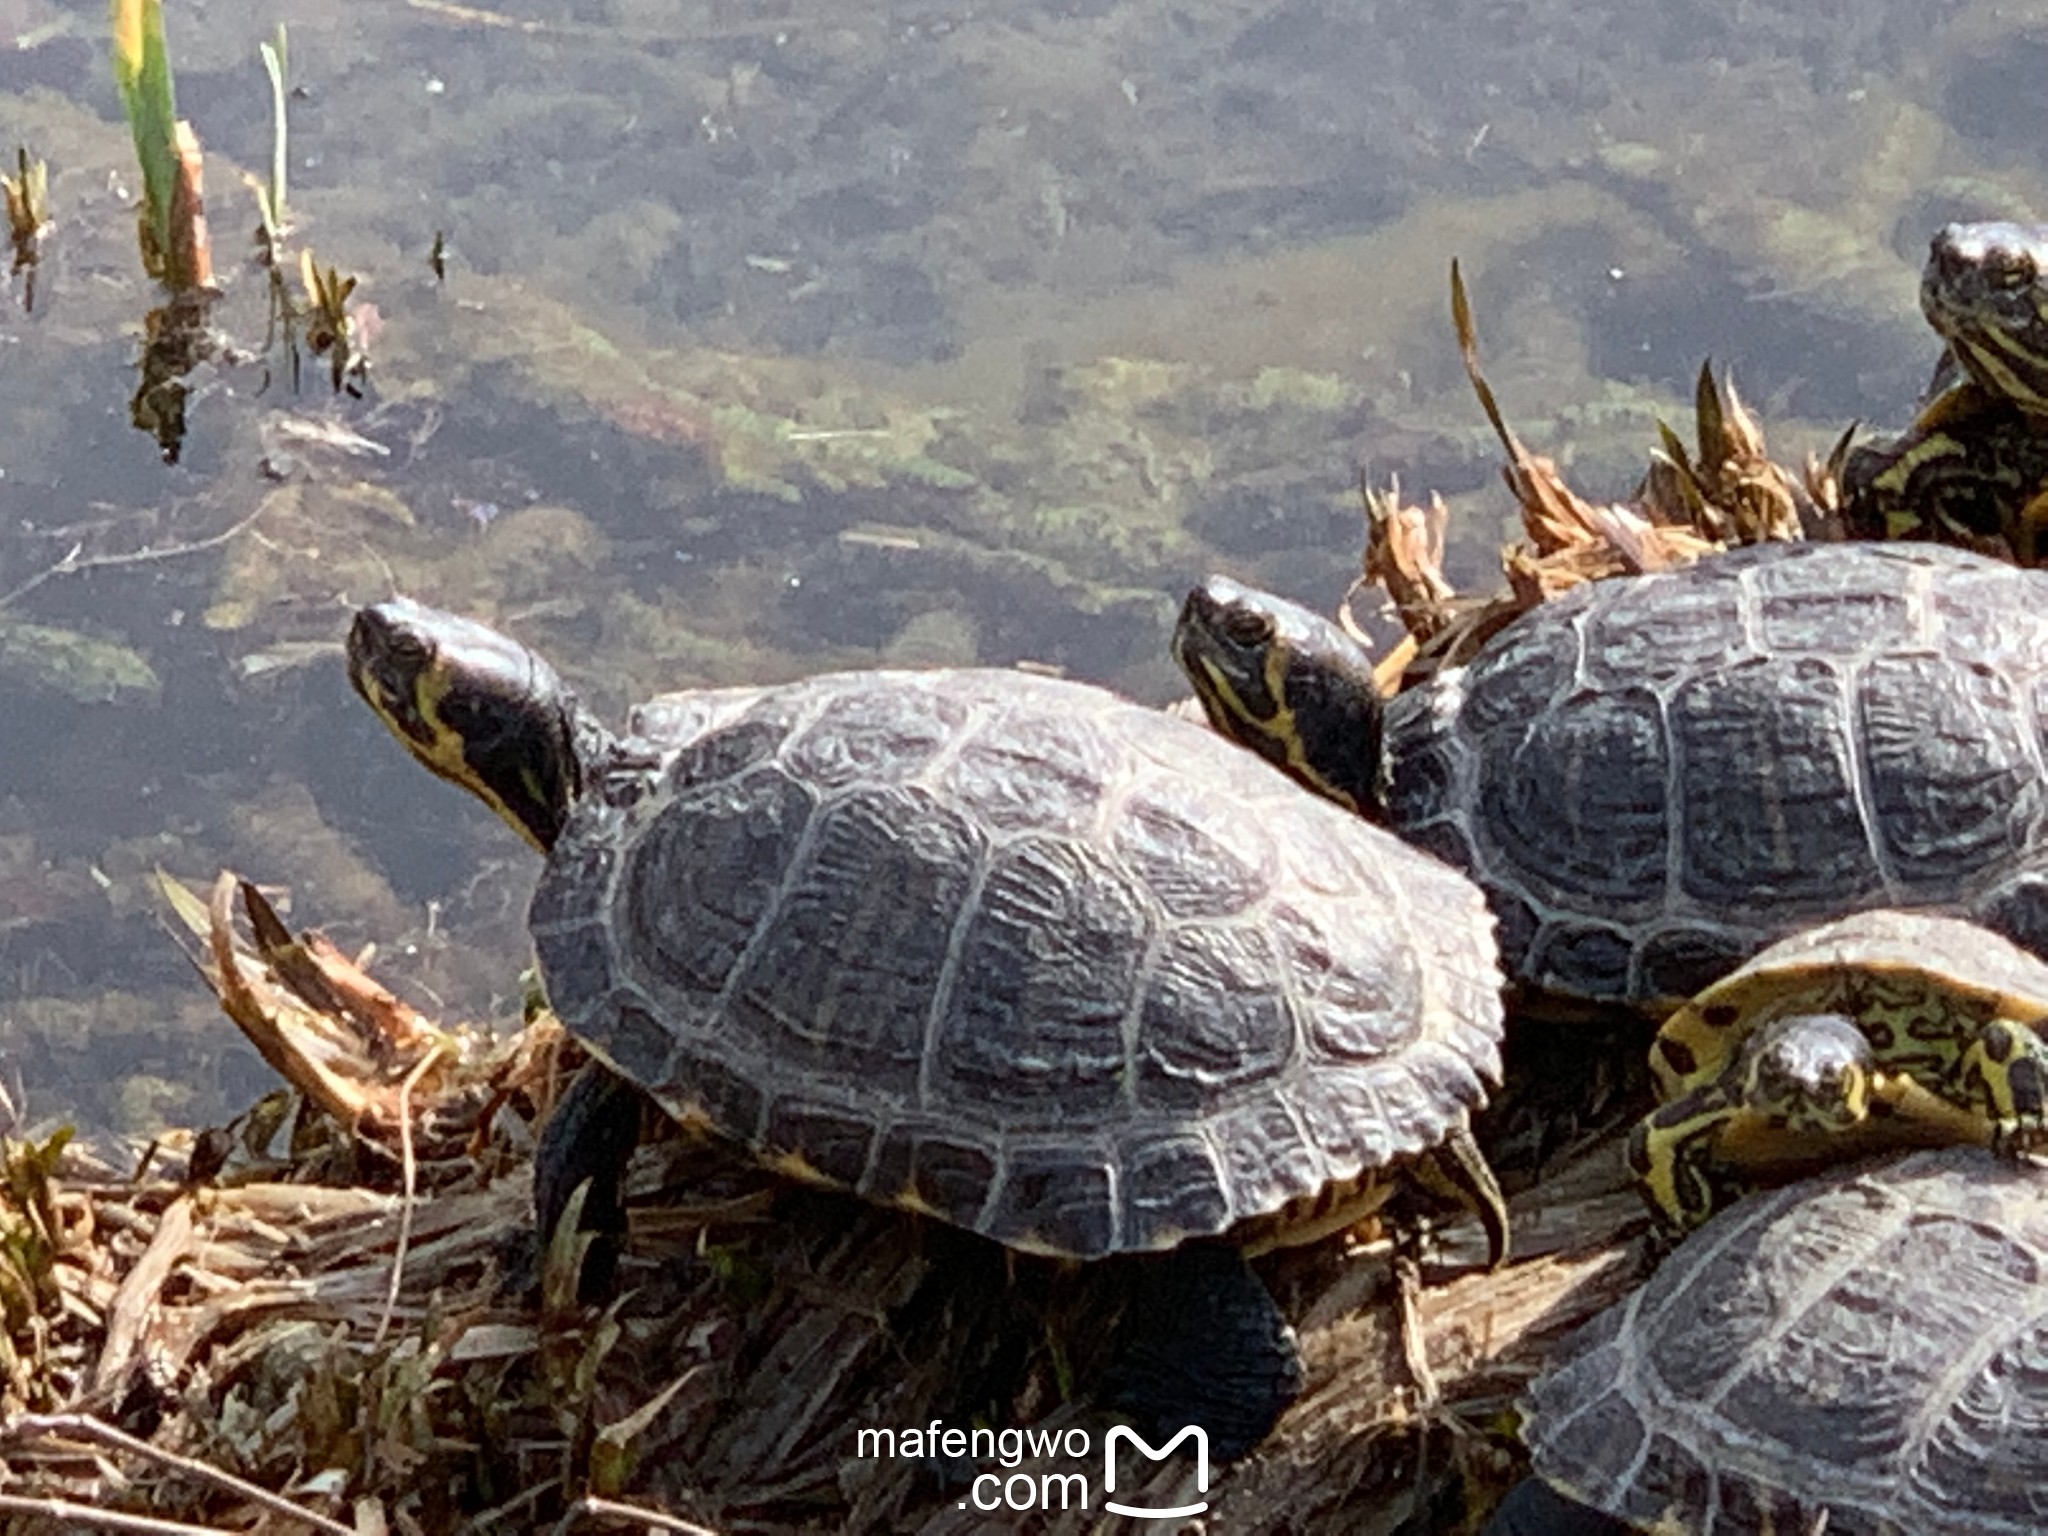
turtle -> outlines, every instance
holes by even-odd
[[[2048,226],[1996,221],[1948,224],[1933,237],[1919,286],[1923,316],[1946,344],[1946,355],[1961,376],[1991,399],[2004,402],[2048,422],[2048,261]],[[1955,386],[1938,372],[1936,397]]]
[[[1673,1013],[1659,1031],[1650,1059],[1662,1103],[1635,1128],[1627,1156],[1649,1207],[1667,1233],[1683,1234],[1759,1179],[1779,1181],[1876,1148],[1967,1143],[2018,1153],[2036,1145],[2048,1120],[2048,1044],[2039,1031],[2048,1017],[2048,963],[1974,923],[1933,914],[1879,909],[1821,924],[1772,945]]]
[[[1923,312],[1945,349],[1909,428],[1895,437],[1838,449],[1836,470],[1845,527],[1856,537],[1923,537],[2006,552],[2025,565],[2041,564],[2048,527],[2048,227],[1983,221],[1947,225],[1933,237],[1919,288]]]
[[[1528,993],[1660,1016],[1777,940],[1813,924],[1874,907],[1935,911],[1975,920],[2039,954],[2048,949],[2048,576],[1938,543],[1769,543],[1713,554],[1674,570],[1584,584],[1508,623],[1471,661],[1379,700],[1362,645],[1309,610],[1220,577],[1188,594],[1173,649],[1215,728],[1473,876],[1493,903],[1507,972]],[[1353,724],[1333,733],[1303,726],[1295,701],[1342,695]]]
[[[842,671],[779,685],[670,694],[637,707],[616,736],[586,710],[543,657],[485,624],[400,598],[358,611],[345,647],[352,686],[421,764],[478,795],[547,858],[528,916],[547,1001],[594,1061],[567,1089],[541,1137],[534,1178],[538,1228],[554,1233],[583,1181],[586,1224],[622,1235],[621,1179],[645,1097],[679,1122],[721,1135],[779,1173],[948,1223],[1023,1253],[1075,1261],[1167,1254],[1154,1300],[1126,1357],[1167,1363],[1172,1382],[1118,1388],[1134,1416],[1204,1424],[1215,1455],[1239,1454],[1262,1437],[1300,1381],[1291,1335],[1245,1258],[1354,1224],[1383,1200],[1397,1166],[1462,1196],[1486,1223],[1496,1263],[1507,1245],[1503,1201],[1468,1128],[1501,1071],[1502,999],[1494,926],[1478,888],[1438,860],[1299,789],[1202,727],[1082,683],[999,669]]]
[[[1510,1491],[1484,1536],[1598,1536],[1625,1530],[1687,1531],[1696,1536],[1779,1533],[2030,1536],[2048,1523],[2048,1171],[1953,1147],[1856,1165],[1738,1201],[1677,1246],[1647,1282],[1570,1336],[1525,1393],[1521,1428],[1536,1477]]]

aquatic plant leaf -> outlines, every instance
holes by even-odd
[[[144,183],[145,203],[145,264],[153,249],[158,266],[151,268],[151,276],[163,277],[160,265],[171,248],[171,207],[179,172],[174,88],[163,24],[161,0],[111,0],[111,20],[116,80],[130,126]]]
[[[285,25],[280,21],[274,44],[267,42],[258,45],[269,80],[272,98],[273,138],[269,187],[259,189],[259,205],[262,210],[265,233],[273,243],[282,236],[287,226],[287,189],[288,143],[286,70],[287,66],[287,34]]]
[[[48,695],[53,694],[93,704],[158,703],[162,684],[147,658],[127,646],[61,628],[14,622],[0,622],[0,684]]]

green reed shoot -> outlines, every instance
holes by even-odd
[[[171,210],[179,173],[175,96],[163,25],[161,0],[110,0],[115,74],[131,130],[144,183],[143,244],[145,266],[156,276],[163,277],[167,253],[172,249]]]

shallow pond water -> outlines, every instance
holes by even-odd
[[[1705,355],[1733,366],[1784,460],[1823,450],[1848,421],[1900,418],[1934,356],[1912,300],[1925,239],[1945,219],[2048,210],[2037,65],[2048,58],[2048,5],[1745,6],[1723,18],[1676,6],[1091,0],[1065,5],[515,3],[216,1],[171,10],[181,109],[203,138],[228,353],[192,374],[176,463],[131,418],[148,290],[134,258],[133,165],[96,0],[0,0],[0,156],[22,143],[50,162],[53,218],[30,309],[21,275],[0,305],[0,1074],[30,1112],[126,1133],[231,1114],[269,1084],[161,927],[154,871],[204,883],[224,864],[288,897],[292,919],[380,949],[379,973],[436,1012],[515,1018],[531,857],[467,796],[425,780],[347,693],[336,648],[352,606],[399,590],[493,619],[541,646],[609,713],[657,689],[785,678],[832,665],[1036,662],[1164,702],[1178,692],[1164,637],[1185,584],[1219,566],[1328,608],[1357,570],[1359,473],[1449,498],[1455,579],[1487,588],[1511,508],[1449,334],[1445,271],[1460,256],[1477,302],[1489,373],[1517,430],[1591,493],[1625,494]],[[255,205],[242,177],[269,165],[271,104],[256,45],[289,24],[292,242],[361,282],[353,301],[372,364],[358,399],[265,346],[265,276],[245,259]]]

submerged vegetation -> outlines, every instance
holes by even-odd
[[[191,124],[178,117],[160,0],[113,0],[112,25],[116,77],[142,175],[143,197],[138,215],[143,269],[165,290],[165,301],[146,315],[140,384],[130,404],[131,420],[156,440],[166,463],[178,462],[189,427],[186,413],[193,372],[203,365],[237,358],[241,349],[214,328],[217,288],[203,197],[203,155]],[[305,308],[295,301],[286,279],[285,245],[292,229],[288,204],[288,38],[281,24],[273,40],[258,45],[271,93],[271,148],[268,180],[245,176],[258,209],[257,262],[267,275],[266,351],[281,343],[294,392],[298,388],[300,339],[314,356],[327,359],[333,389],[357,394],[368,363],[345,306],[357,280],[316,264],[308,251],[299,252]]]

